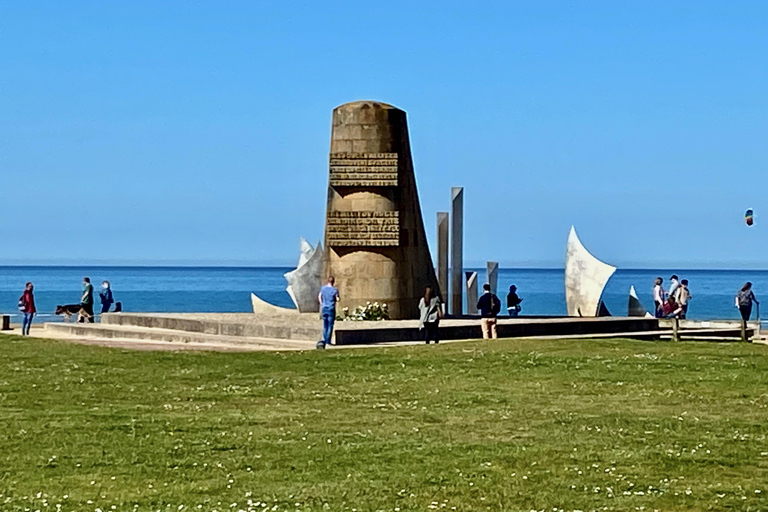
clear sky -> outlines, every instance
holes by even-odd
[[[47,263],[113,263],[291,264],[298,258],[298,237],[323,238],[331,112],[339,104],[365,98],[391,103],[407,111],[421,203],[434,254],[435,211],[449,209],[450,186],[465,186],[465,260],[469,266],[496,259],[504,266],[562,266],[569,225],[575,224],[584,244],[603,260],[625,267],[768,267],[768,1],[683,1],[391,2],[168,1],[0,2],[0,264]],[[755,208],[756,225],[747,229],[742,218],[747,207]]]

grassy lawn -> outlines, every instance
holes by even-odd
[[[0,511],[220,510],[504,510],[768,510],[768,347],[748,344],[660,343],[625,341],[506,341],[299,353],[201,353],[135,352],[0,335]]]

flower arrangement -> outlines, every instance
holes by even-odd
[[[358,306],[350,312],[348,307],[343,308],[341,314],[337,316],[337,320],[348,321],[372,321],[389,320],[389,313],[387,303],[379,304],[377,301],[372,303],[368,301],[365,306]]]

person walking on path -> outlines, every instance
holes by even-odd
[[[497,316],[500,310],[500,302],[497,296],[491,292],[491,288],[489,284],[483,284],[484,293],[477,302],[477,308],[481,313],[481,327],[484,339],[497,339]]]
[[[32,282],[27,282],[23,293],[19,300],[19,310],[23,313],[22,330],[22,336],[28,336],[34,315],[36,314],[36,309],[34,295],[33,291],[34,287]]]
[[[83,277],[83,283],[84,287],[81,299],[81,307],[89,323],[94,323],[94,306],[93,287],[89,277]]]
[[[653,298],[655,306],[655,318],[663,318],[663,308],[665,300],[665,292],[662,286],[663,279],[657,276],[653,290]]]
[[[322,287],[318,296],[318,300],[320,304],[320,311],[323,322],[323,349],[331,343],[332,336],[336,315],[336,305],[340,298],[338,289],[334,286],[335,280],[333,276],[328,278],[326,285]]]
[[[688,307],[688,302],[692,297],[689,290],[688,285],[688,280],[684,278],[681,282],[674,295],[674,298],[681,309],[681,313],[679,315],[679,319],[685,319],[687,315]]]
[[[518,296],[516,292],[517,288],[515,285],[511,285],[507,297],[507,307],[508,313],[510,317],[517,317],[522,309],[520,305],[523,299]]]
[[[432,286],[426,286],[424,295],[420,300],[418,305],[420,313],[419,328],[423,330],[426,344],[429,344],[430,340],[434,340],[435,344],[439,343],[439,322],[441,315],[441,303],[439,298],[434,294]]]
[[[102,286],[103,290],[99,294],[102,307],[101,313],[107,313],[114,302],[113,295],[110,285],[109,281],[103,281]]]
[[[735,299],[735,304],[740,312],[742,320],[741,330],[742,334],[742,338],[745,342],[747,337],[746,334],[747,322],[749,321],[751,314],[753,302],[759,305],[759,301],[757,301],[752,290],[752,283],[747,281],[738,293]]]

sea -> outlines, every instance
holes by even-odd
[[[116,301],[120,301],[125,312],[251,312],[250,293],[254,293],[266,301],[279,306],[293,307],[283,274],[291,270],[287,267],[209,267],[89,266],[0,266],[0,314],[11,314],[13,322],[19,322],[18,300],[28,280],[34,283],[39,322],[61,320],[53,314],[57,305],[79,303],[83,276],[89,276],[97,293],[103,280],[110,281]],[[746,281],[752,281],[758,301],[764,288],[768,292],[768,271],[740,270],[618,269],[605,288],[603,299],[610,313],[618,316],[627,314],[629,288],[634,285],[641,303],[652,312],[652,291],[654,279],[662,276],[666,289],[670,275],[676,274],[682,279],[688,279],[691,296],[688,318],[701,320],[724,319],[738,319],[738,312],[734,305],[735,294]],[[509,286],[515,284],[523,301],[521,315],[565,315],[564,269],[528,269],[500,268],[498,279],[498,294],[503,301]],[[477,271],[480,284],[485,281],[486,269],[465,269]]]

